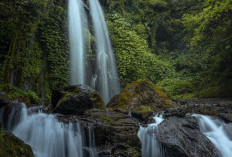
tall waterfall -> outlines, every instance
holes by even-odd
[[[85,56],[86,36],[85,36],[87,28],[88,28],[86,15],[84,9],[82,0],[69,0],[69,9],[68,13],[69,19],[69,32],[70,52],[70,84],[73,85],[80,84],[84,84],[85,82],[85,60],[84,58]]]
[[[214,119],[211,117],[202,115],[194,114],[193,116],[197,117],[199,120],[200,131],[213,143],[218,150],[222,157],[231,157],[232,153],[232,124],[227,124],[222,121],[218,119]]]
[[[36,112],[40,109],[34,107],[37,111],[33,111],[33,108],[26,108],[25,104],[13,104],[11,109],[5,111],[1,109],[0,115],[2,116],[1,121],[8,115],[7,119],[5,119],[6,122],[4,127],[26,143],[30,145],[33,151],[35,157],[83,157],[84,151],[83,153],[84,148],[83,143],[81,129],[78,121],[66,122],[66,123],[58,121],[58,119],[55,115],[42,113],[40,112]],[[92,150],[89,147],[88,150]]]
[[[158,130],[158,126],[164,119],[163,120],[162,116],[156,116],[154,117],[155,123],[151,124],[150,124],[146,127],[142,127],[141,125],[138,134],[139,138],[142,144],[142,157],[164,157],[164,153],[162,148],[158,141],[157,141],[155,132],[159,131]]]
[[[115,59],[110,39],[107,27],[102,9],[98,0],[89,0],[90,10],[93,21],[94,29],[95,33],[97,50],[96,57],[96,70],[95,68],[96,74],[93,79],[97,81],[93,83],[103,98],[104,102],[108,103],[112,97],[120,92],[120,88]]]

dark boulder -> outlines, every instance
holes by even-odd
[[[151,82],[149,81],[144,80],[140,80],[131,83],[118,95],[112,98],[112,99],[106,107],[111,108],[115,110],[120,110],[123,112],[131,113],[132,116],[137,118],[141,120],[145,119],[153,113],[151,112],[156,112],[164,110],[172,106],[171,102],[168,98],[166,94],[157,86]]]
[[[201,156],[208,157],[218,157],[217,152],[213,145],[206,136],[202,134],[199,130],[197,121],[194,117],[180,118],[174,117],[170,117],[165,120],[159,125],[158,130],[157,138],[158,140],[164,148],[165,150],[165,156],[168,157],[203,157]]]
[[[3,157],[34,157],[33,153],[29,145],[26,144],[19,139],[15,136],[12,134],[5,131],[0,128],[0,156]]]
[[[88,127],[91,126],[95,134],[95,139],[98,155],[101,157],[140,157],[141,155],[140,148],[141,150],[141,144],[137,134],[139,128],[139,124],[137,120],[125,114],[120,113],[112,111],[104,111],[96,109],[95,109],[85,112],[84,117],[82,117],[80,121],[81,121],[82,128],[86,128],[86,136],[88,133]]]
[[[71,86],[65,87],[59,90],[57,90],[53,92],[52,101],[53,105],[55,108],[54,113],[58,113],[66,115],[81,115],[87,110],[94,108],[105,109],[104,103],[103,103],[102,99],[98,93],[98,92],[85,85],[81,85],[77,86]]]
[[[3,92],[0,92],[0,108],[10,103],[10,100],[7,94]]]

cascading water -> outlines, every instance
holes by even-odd
[[[5,128],[11,132],[26,143],[30,145],[34,153],[35,157],[83,157],[83,147],[82,136],[80,126],[78,121],[65,123],[59,122],[56,116],[43,113],[37,113],[31,112],[31,110],[26,108],[25,104],[14,104],[14,106],[11,110],[10,115],[7,110],[5,114],[4,111],[1,111],[2,118],[4,114],[8,115],[9,114]]]
[[[145,157],[164,157],[164,153],[162,148],[158,141],[157,142],[155,131],[157,134],[158,130],[158,126],[164,119],[163,120],[162,116],[156,116],[154,117],[155,123],[150,124],[146,127],[142,127],[141,125],[138,134],[138,136],[142,144],[142,156]]]
[[[90,10],[93,21],[94,28],[95,32],[97,50],[96,57],[96,68],[95,70],[96,74],[94,78],[92,79],[96,79],[95,87],[99,92],[103,98],[104,102],[108,103],[112,97],[120,92],[120,87],[117,70],[116,66],[115,59],[111,43],[107,27],[102,9],[98,0],[89,0]]]
[[[213,119],[212,117],[196,114],[192,115],[200,120],[199,121],[200,130],[215,146],[218,150],[222,157],[231,157],[232,153],[232,124],[227,124],[222,121],[218,119]]]
[[[89,147],[84,149],[88,150],[87,151],[89,155],[89,157],[98,157],[98,156],[95,143],[95,138],[94,131],[92,127],[93,126],[88,126],[88,145]]]
[[[71,75],[70,79],[70,83],[71,85],[84,84],[85,82],[85,75],[86,77],[85,70],[85,58],[84,60],[85,55],[86,37],[87,28],[88,28],[87,20],[83,5],[83,2],[80,0],[69,0],[69,13],[68,11],[69,19],[69,32],[70,52],[70,75]]]

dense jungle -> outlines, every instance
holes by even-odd
[[[193,157],[202,156],[229,157],[232,152],[232,99],[232,1],[228,0],[0,0],[0,123],[0,157],[108,157]],[[78,6],[74,13],[79,9],[81,18],[80,31],[84,37],[78,36],[75,41],[71,36],[75,23],[70,22],[72,16],[78,18],[78,14],[72,15],[71,6],[73,1],[73,8],[78,1]],[[79,49],[79,45],[74,43],[84,41],[83,64],[78,61],[74,65],[75,57],[71,52],[73,47]],[[84,83],[78,80],[74,83],[69,83],[74,76],[70,69],[72,65],[74,70],[80,66],[84,67]],[[208,139],[224,135],[228,148],[223,145],[219,146]],[[215,131],[215,137],[207,134],[211,126]],[[35,132],[40,129],[49,131],[40,134]],[[226,128],[224,132],[217,132],[218,127]],[[29,140],[31,136],[40,137],[35,143],[35,139]],[[151,129],[151,125],[158,128],[159,133]],[[102,59],[105,47],[106,63]],[[62,142],[58,143],[63,139],[70,139]],[[106,91],[102,86],[109,87]],[[150,135],[152,131],[156,136]],[[210,124],[215,123],[215,128]],[[54,130],[49,130],[48,125]],[[106,67],[106,72],[102,69]],[[173,139],[171,143],[168,139]],[[107,75],[108,79],[104,80]]]

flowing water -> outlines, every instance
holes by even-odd
[[[163,120],[162,116],[156,116],[154,117],[155,123],[150,124],[146,127],[144,127],[140,126],[140,128],[138,134],[140,140],[142,144],[142,156],[145,157],[164,157],[164,153],[162,147],[159,143],[156,138],[156,134],[158,131],[158,126],[164,119]]]
[[[98,157],[98,156],[95,143],[95,138],[94,131],[92,127],[93,126],[88,126],[88,147],[84,149],[88,152],[89,157]]]
[[[0,113],[1,119],[4,128],[11,132],[26,143],[30,145],[34,153],[35,157],[82,157],[86,155],[92,157],[97,157],[97,152],[95,147],[94,134],[93,130],[90,128],[87,130],[89,131],[88,136],[89,142],[88,146],[85,146],[83,138],[85,136],[82,132],[78,120],[74,120],[65,122],[60,122],[56,116],[51,114],[47,114],[37,111],[41,110],[37,107],[33,108],[28,108],[23,104],[14,104],[14,106],[9,109],[3,110],[2,108]],[[86,153],[82,150],[87,150],[87,153]],[[6,114],[8,116],[6,119]]]
[[[85,54],[86,38],[86,34],[88,30],[88,24],[82,0],[69,0],[68,10],[69,26],[69,32],[70,52],[70,83],[71,85],[84,84],[86,79],[85,78],[86,74],[85,73]]]
[[[96,90],[98,90],[101,96],[102,96],[105,103],[108,103],[112,97],[120,92],[120,87],[115,60],[115,58],[112,47],[107,27],[105,20],[103,11],[98,0],[89,0],[89,1],[91,16],[93,20],[94,29],[95,33],[97,50],[96,57],[96,68],[95,70],[96,74],[94,78],[92,79],[96,79],[95,84]]]
[[[193,116],[198,118],[199,120],[200,131],[213,143],[218,150],[222,157],[231,157],[232,155],[232,124],[227,124],[224,122],[218,119],[213,119],[212,117],[196,114],[193,115]]]

